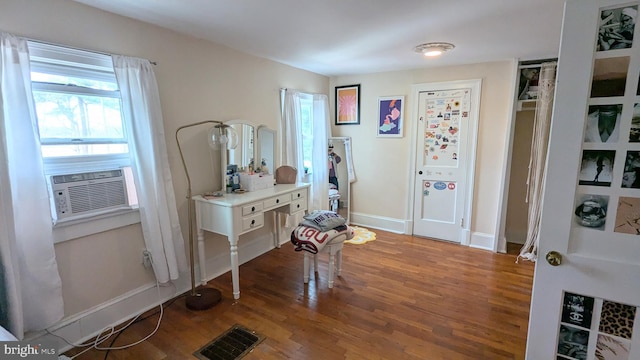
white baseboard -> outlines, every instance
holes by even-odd
[[[494,235],[483,233],[475,232],[471,233],[471,237],[469,247],[472,247],[491,251],[493,252],[495,242],[498,241]]]
[[[395,233],[404,234],[411,234],[411,222],[402,219],[398,219],[387,217],[383,217],[360,213],[352,213],[350,215],[350,225],[360,226],[370,228],[378,229]]]
[[[364,227],[378,229],[391,232],[410,235],[412,234],[412,221],[371,215],[360,213],[350,213],[350,225],[362,226]],[[476,232],[472,232],[466,228],[462,234],[461,245],[493,251],[496,239],[494,235]]]

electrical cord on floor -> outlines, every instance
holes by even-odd
[[[103,359],[107,360],[108,356],[109,355],[114,343],[122,333],[122,331],[116,334],[109,345],[109,349],[107,350]],[[170,306],[176,301],[180,298],[181,298],[187,295],[187,293],[185,293],[172,299],[164,304],[164,307],[168,307]],[[138,318],[134,323],[134,324],[145,320],[159,313],[159,311],[150,314],[142,318]]]
[[[111,326],[103,328],[94,340],[81,344],[75,344],[68,341],[64,338],[51,332],[47,328],[45,331],[49,334],[61,339],[70,346],[77,347],[86,347],[88,348],[70,357],[65,357],[69,359],[73,359],[90,350],[93,349],[100,351],[106,351],[105,360],[111,350],[119,350],[128,348],[139,344],[147,340],[157,332],[161,323],[164,312],[164,307],[161,301],[159,305],[159,310],[143,318],[139,318],[144,312],[137,315],[125,325],[116,330],[116,326]],[[146,319],[159,313],[159,317],[155,329],[149,334],[143,338],[130,344],[114,347],[112,346],[119,335],[130,326],[135,323]],[[109,339],[112,335],[116,335],[116,336],[108,347],[100,347],[100,345]],[[159,300],[161,299],[160,292],[160,285],[156,278],[156,288]],[[186,293],[171,300],[171,301],[167,306],[171,305],[179,298],[187,294]],[[149,253],[149,259],[153,267],[153,260]]]

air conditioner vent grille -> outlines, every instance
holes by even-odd
[[[101,183],[72,186],[68,187],[71,209],[74,214],[117,206],[126,204],[126,198],[123,180],[116,180],[107,182]]]
[[[113,170],[89,173],[58,175],[52,177],[52,182],[54,193],[54,198],[58,219],[103,212],[128,206],[128,202],[126,185],[122,170]]]

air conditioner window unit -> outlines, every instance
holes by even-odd
[[[121,168],[112,170],[51,176],[51,183],[53,191],[55,207],[58,219],[67,219],[71,217],[83,217],[89,215],[96,215],[112,211],[118,209],[129,208],[124,172]]]

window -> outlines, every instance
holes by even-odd
[[[130,165],[128,137],[121,109],[121,99],[111,57],[112,56],[36,42],[29,42],[32,88],[45,172],[48,182],[53,176],[94,173],[123,168],[125,173],[129,175]],[[128,203],[122,206],[129,208],[138,203],[132,181],[126,181]],[[92,207],[90,211],[80,214],[74,218],[84,218],[104,213]],[[55,220],[60,218],[56,212],[55,193],[52,199],[52,212]]]

